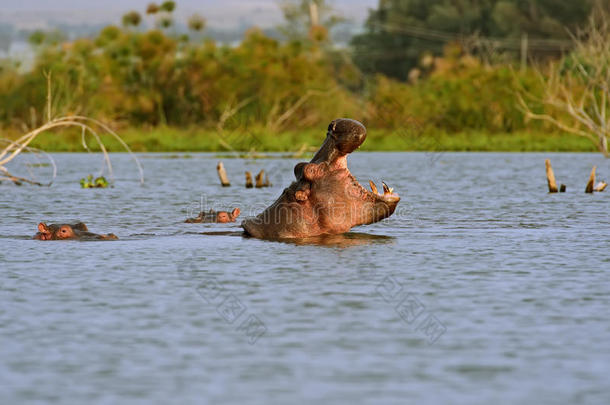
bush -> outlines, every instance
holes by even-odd
[[[526,125],[523,113],[518,109],[515,96],[516,81],[534,91],[535,78],[531,72],[521,73],[515,72],[509,65],[490,66],[479,63],[476,59],[466,56],[452,60],[448,58],[435,59],[436,68],[429,76],[412,84],[397,81],[378,74],[370,84],[369,111],[369,125],[380,128],[397,128],[409,120],[415,119],[426,129],[441,129],[446,132],[460,132],[466,130],[485,130],[489,132],[511,132],[524,129]]]
[[[109,25],[95,38],[57,44],[53,42],[40,47],[34,68],[29,72],[19,74],[15,69],[3,68],[0,73],[0,121],[3,126],[25,126],[41,124],[46,88],[44,72],[53,72],[53,108],[56,114],[78,113],[112,122],[119,126],[153,127],[158,126],[193,127],[220,130],[247,130],[254,128],[270,133],[308,128],[323,128],[335,117],[353,117],[373,128],[392,129],[416,124],[423,130],[441,130],[444,134],[470,130],[497,132],[522,131],[526,126],[523,115],[516,105],[514,91],[516,82],[536,94],[536,80],[530,72],[516,73],[507,65],[489,66],[447,47],[446,57],[427,60],[423,78],[414,83],[401,82],[381,75],[366,79],[352,62],[347,53],[320,49],[314,40],[280,42],[255,29],[248,31],[239,45],[234,47],[220,46],[211,40],[185,41],[160,30],[141,32]]]

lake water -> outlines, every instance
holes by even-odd
[[[305,404],[315,402],[339,404],[610,404],[610,192],[587,195],[583,193],[592,165],[598,165],[598,177],[610,179],[610,162],[597,154],[355,153],[349,157],[350,169],[362,184],[385,181],[403,197],[395,214],[383,222],[353,229],[352,234],[309,243],[280,243],[235,236],[239,224],[184,224],[184,219],[203,209],[241,208],[242,216],[253,215],[272,202],[292,179],[295,159],[222,159],[234,186],[220,188],[215,169],[218,157],[207,153],[186,156],[140,155],[147,181],[140,186],[134,164],[125,154],[112,155],[116,179],[113,189],[80,189],[78,179],[100,168],[99,155],[55,154],[59,175],[51,187],[0,185],[0,403],[56,403]],[[39,221],[64,222],[82,219],[92,232],[117,234],[119,242],[31,241]],[[267,169],[274,186],[264,189],[245,189],[243,172]],[[547,194],[544,161],[550,156],[558,182],[567,184],[566,194]],[[35,170],[44,177],[45,167]]]

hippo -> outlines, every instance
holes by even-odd
[[[80,222],[72,224],[52,224],[48,225],[41,221],[38,226],[38,231],[33,238],[37,240],[65,240],[69,239],[78,240],[115,240],[119,238],[112,233],[106,234],[96,234],[89,232],[87,227],[84,223]]]
[[[295,181],[287,187],[276,201],[256,217],[251,217],[244,220],[241,225],[247,236],[265,239],[304,238],[327,234],[339,234],[347,232],[354,226],[374,223],[393,215],[400,198],[393,190],[383,182],[383,194],[378,193],[374,183],[370,181],[371,191],[365,190],[347,168],[347,155],[357,149],[366,140],[366,130],[363,124],[355,120],[343,118],[332,121],[328,127],[326,138],[318,151],[309,163],[301,162],[294,167]]]
[[[184,223],[224,223],[235,222],[237,217],[241,214],[239,208],[234,208],[231,212],[225,211],[215,211],[211,210],[207,212],[202,211],[197,217],[193,218],[188,218]]]

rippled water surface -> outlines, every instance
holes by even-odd
[[[58,163],[58,177],[51,187],[0,185],[0,403],[187,403],[286,404],[307,403],[368,404],[531,404],[610,404],[610,241],[609,192],[587,195],[583,193],[591,166],[597,164],[600,177],[610,178],[610,163],[593,154],[429,154],[356,152],[349,159],[350,168],[362,184],[383,179],[403,197],[396,214],[381,223],[355,229],[347,236],[285,244],[240,237],[238,224],[184,224],[185,218],[205,209],[241,208],[242,216],[254,214],[273,201],[292,178],[293,159],[223,159],[234,186],[222,189],[215,173],[216,155],[194,155],[178,158],[165,155],[140,155],[147,181],[140,186],[135,168],[127,155],[112,155],[117,180],[113,189],[81,190],[77,180],[99,168],[99,158],[81,154],[53,155]],[[32,241],[37,223],[83,220],[93,232],[118,234],[119,242]],[[243,171],[267,169],[274,186],[267,189],[244,189]],[[568,193],[547,195],[544,162],[550,156],[559,182],[567,183]]]

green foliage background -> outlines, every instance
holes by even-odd
[[[156,28],[145,30],[138,28],[141,17],[132,11],[123,17],[123,27],[107,26],[95,37],[67,41],[56,35],[34,34],[31,41],[38,51],[33,69],[23,72],[12,60],[0,63],[0,125],[11,135],[43,124],[46,93],[45,72],[52,72],[53,115],[78,114],[100,119],[126,134],[128,142],[137,150],[202,150],[247,149],[292,150],[318,144],[329,121],[338,117],[350,117],[364,122],[371,134],[367,146],[374,149],[529,150],[538,148],[556,150],[593,150],[586,142],[571,141],[543,123],[526,122],[514,99],[517,84],[534,93],[538,91],[532,71],[514,69],[512,61],[494,64],[466,52],[449,41],[424,42],[388,29],[387,22],[402,16],[412,24],[458,33],[477,31],[486,35],[515,36],[517,24],[502,24],[511,15],[538,35],[556,36],[562,24],[574,25],[588,16],[590,3],[560,2],[574,4],[574,8],[557,7],[555,1],[531,1],[540,12],[536,21],[521,1],[462,1],[381,0],[379,9],[371,11],[364,34],[354,39],[354,50],[334,48],[324,25],[310,27],[308,34],[295,29],[285,42],[270,38],[258,29],[251,29],[237,46],[220,45],[200,34],[206,23],[199,15],[190,38],[171,30],[171,10],[161,9],[148,14],[162,13]],[[51,150],[78,150],[78,133],[59,140],[37,141],[39,146]],[[421,68],[424,75],[414,83],[405,80],[410,68],[421,65],[420,57],[427,52],[437,56],[434,69]],[[325,21],[332,25],[338,20],[331,15]],[[392,60],[394,54],[404,56],[401,60]]]

